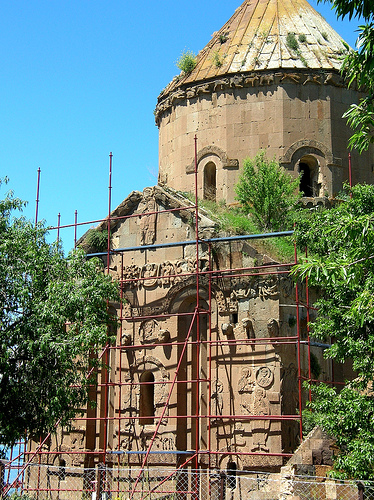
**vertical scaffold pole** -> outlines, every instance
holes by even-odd
[[[74,217],[74,248],[76,248],[77,240],[77,230],[78,214],[77,210],[75,210]]]
[[[105,392],[105,400],[104,433],[104,440],[103,459],[103,463],[106,464],[106,456],[108,433],[108,428],[109,388],[109,374],[108,370],[109,362],[109,346],[107,341],[105,356],[104,376]],[[107,273],[109,276],[110,256],[110,235],[111,213],[111,201],[112,179],[112,161],[113,155],[110,151],[109,158],[109,175],[108,198],[108,207],[107,230]],[[106,306],[109,308],[109,301]]]
[[[35,219],[35,228],[37,225],[38,221],[38,217],[39,199],[40,179],[40,175],[41,171],[40,166],[37,171],[37,187],[36,200]]]
[[[196,241],[196,314],[196,387],[196,408],[195,415],[196,413],[195,424],[195,449],[196,453],[195,466],[196,470],[198,469],[199,459],[199,427],[200,421],[199,416],[200,406],[199,402],[200,394],[200,336],[199,293],[200,293],[199,286],[199,243],[198,200],[198,188],[197,155],[197,135],[194,136],[194,151],[195,173],[194,179],[195,181],[195,219]]]
[[[57,244],[59,243],[60,237],[60,229],[61,215],[62,214],[58,213],[57,230]]]
[[[300,431],[300,442],[303,438],[302,423],[302,385],[301,362],[301,340],[300,323],[299,296],[298,283],[296,280],[295,289],[296,315],[297,325],[297,347],[298,369],[298,385],[299,399]],[[298,262],[297,255],[297,247],[295,241],[294,248],[295,266]]]

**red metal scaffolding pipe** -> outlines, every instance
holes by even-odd
[[[185,341],[177,367],[175,373],[173,380],[174,383],[171,386],[166,400],[157,424],[149,445],[147,452],[143,461],[141,469],[136,479],[130,498],[130,500],[133,498],[133,494],[140,479],[141,471],[145,465],[155,439],[169,403],[172,392],[178,373],[183,357],[184,353],[186,349],[188,340],[191,333],[194,322],[195,320],[196,312],[195,310],[195,315],[192,319]]]
[[[37,171],[37,187],[36,200],[35,219],[35,227],[37,227],[38,219],[39,198],[40,180],[40,175],[41,171],[40,166]]]

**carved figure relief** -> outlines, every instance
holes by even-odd
[[[147,320],[141,323],[141,325],[139,331],[141,342],[142,343],[146,343],[155,341],[157,337],[158,333],[158,325],[156,321],[152,319],[151,320]]]
[[[160,343],[166,343],[170,341],[170,332],[167,330],[160,330],[157,336],[159,344]]]
[[[279,325],[275,318],[273,318],[269,320],[267,324],[268,334],[269,337],[278,337],[279,335]]]
[[[132,313],[131,308],[131,306],[129,302],[127,302],[123,304],[123,306],[122,313],[123,317],[131,317]]]
[[[240,281],[239,282],[235,284],[235,289],[234,287],[233,292],[238,300],[242,300],[248,298],[252,298],[256,296],[256,291],[254,287],[253,289],[253,284],[245,284],[244,282]]]
[[[157,284],[158,266],[155,264],[146,264],[143,268],[143,278],[148,278],[143,280],[143,286],[146,287],[152,287],[156,285]],[[148,279],[149,278],[154,278],[152,279]]]
[[[273,382],[274,378],[273,372],[271,371],[269,367],[265,366],[259,367],[256,373],[256,381],[258,385],[262,388],[267,388],[271,386]]]
[[[223,386],[222,382],[217,379],[213,381],[212,386],[211,398],[214,402],[215,403],[213,409],[214,414],[217,415],[222,415],[223,409],[223,395],[222,397],[223,390]]]
[[[242,422],[236,422],[233,427],[232,431],[231,448],[235,450],[239,447],[243,447],[247,445],[246,440],[244,437],[244,427]]]
[[[279,291],[277,282],[274,282],[274,279],[270,280],[262,283],[259,287],[259,296],[262,300],[263,299],[269,298],[274,299],[278,298]]]
[[[176,277],[172,276],[176,274],[174,266],[170,261],[165,261],[167,262],[162,263],[160,267],[160,272],[159,274],[162,279],[160,280],[162,284],[167,285],[174,283],[175,278]]]
[[[215,298],[217,298],[216,299],[218,310],[221,314],[222,313],[227,311],[226,300],[224,294],[221,290],[217,291]]]
[[[238,302],[235,294],[233,290],[230,295],[229,302],[229,311],[232,313],[236,313],[238,310]]]
[[[160,264],[154,263],[148,263],[142,266],[132,265],[123,267],[123,279],[130,288],[152,287],[157,284],[161,284],[166,287],[172,285],[181,281],[181,277],[177,276],[187,272],[196,273],[196,259],[190,258],[185,259],[180,259],[174,262],[166,261]],[[199,269],[203,272],[208,270],[209,262],[207,258],[202,257],[199,261]],[[140,278],[147,278],[145,279],[138,279]]]
[[[270,428],[270,420],[258,420],[256,421],[252,421],[252,425],[253,441],[251,451],[261,451],[268,452],[269,448],[266,446],[269,432]],[[253,415],[265,416],[270,414],[270,407],[269,402],[266,396],[266,391],[260,387],[256,387],[253,396]]]
[[[242,375],[238,382],[238,391],[240,394],[247,393],[252,394],[255,384],[253,380],[252,379],[252,370],[249,368],[243,368],[241,373]]]
[[[131,345],[132,343],[132,337],[131,333],[127,332],[125,332],[122,336],[122,345],[127,346]]]
[[[242,324],[245,332],[246,338],[250,339],[255,338],[255,334],[254,329],[253,322],[250,318],[246,317],[242,319]]]
[[[157,206],[155,199],[152,197],[153,193],[152,188],[145,188],[143,192],[143,203],[139,205],[139,209],[146,213],[142,214],[139,221],[140,231],[140,245],[150,245],[154,243],[155,239],[156,230]]]
[[[223,323],[221,326],[221,328],[223,335],[228,336],[232,336],[233,334],[233,325],[229,323]]]

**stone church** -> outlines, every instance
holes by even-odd
[[[215,223],[203,209],[196,210],[185,194],[197,192],[198,198],[231,204],[235,201],[235,188],[244,158],[253,157],[264,148],[269,158],[274,156],[291,175],[301,175],[301,191],[311,199],[335,196],[348,178],[348,140],[350,133],[341,114],[361,96],[356,88],[349,89],[339,70],[345,49],[341,38],[305,0],[246,0],[200,52],[193,72],[176,76],[158,97],[155,115],[159,133],[159,185],[131,193],[110,215],[111,239],[110,272],[120,282],[124,303],[115,305],[120,324],[116,344],[107,351],[107,369],[98,373],[98,389],[91,395],[97,404],[88,406],[83,417],[74,422],[71,430],[51,439],[48,450],[61,453],[46,455],[46,460],[93,468],[98,462],[128,466],[156,466],[276,471],[286,462],[300,442],[300,412],[308,395],[301,394],[301,382],[310,376],[328,381],[342,381],[348,373],[323,358],[323,346],[308,341],[307,320],[311,318],[304,284],[297,290],[288,275],[290,265],[277,262],[247,237],[233,237],[219,232]],[[353,182],[372,182],[373,150],[359,157],[352,152]],[[310,374],[310,358],[319,369]],[[97,227],[106,231],[108,218]]]

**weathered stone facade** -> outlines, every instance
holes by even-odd
[[[117,314],[121,321],[116,343],[109,351],[105,362],[111,369],[98,372],[98,389],[91,394],[96,406],[88,406],[84,418],[76,421],[71,432],[62,432],[48,443],[46,449],[63,453],[42,458],[51,464],[62,458],[65,464],[91,467],[102,461],[128,466],[139,466],[153,440],[148,465],[178,466],[199,451],[196,465],[227,470],[234,465],[237,470],[279,470],[286,458],[282,453],[292,453],[299,443],[299,400],[295,288],[283,266],[266,257],[245,240],[208,242],[217,235],[215,225],[203,212],[199,212],[199,237],[205,241],[199,244],[197,265],[196,243],[192,237],[194,231],[193,206],[180,195],[157,186],[140,192],[133,192],[111,215],[112,251],[109,272],[122,283],[124,303],[117,306]],[[321,369],[320,380],[331,380],[331,362],[323,360],[321,347],[311,347]],[[300,343],[302,376],[308,377],[308,346]],[[303,307],[300,313],[301,341],[306,339],[306,315]],[[199,269],[199,313],[195,320],[197,296],[196,270]],[[105,230],[106,221],[98,227]],[[290,417],[282,421],[281,415]]]
[[[242,160],[264,148],[294,176],[303,171],[302,188],[313,204],[316,197],[334,196],[348,177],[347,140],[350,134],[341,115],[360,95],[356,89],[348,89],[340,75],[338,55],[343,47],[339,36],[311,12],[305,0],[294,2],[301,10],[290,7],[289,0],[246,1],[199,55],[195,70],[172,81],[160,95],[155,113],[160,137],[159,185],[131,194],[111,214],[111,249],[109,271],[121,284],[124,302],[113,306],[121,322],[115,345],[106,350],[104,362],[110,368],[98,371],[96,387],[90,392],[95,405],[87,407],[81,420],[76,419],[70,432],[61,431],[46,444],[45,449],[59,454],[44,455],[41,461],[91,467],[102,461],[130,466],[141,465],[147,450],[151,449],[147,465],[177,467],[196,456],[189,466],[234,470],[259,470],[278,471],[299,443],[299,417],[300,407],[299,382],[308,376],[309,349],[319,370],[319,380],[342,380],[349,375],[348,367],[332,370],[331,361],[323,359],[323,345],[307,344],[307,323],[305,289],[300,285],[301,302],[297,304],[294,285],[287,273],[289,268],[273,261],[249,241],[224,239],[204,211],[198,211],[198,235],[196,231],[195,211],[188,199],[178,192],[195,190],[194,138],[197,134],[197,187],[199,197],[232,202]],[[372,182],[372,149],[360,158],[352,156],[354,182]],[[288,34],[305,35],[305,43],[296,54],[286,43]],[[222,58],[220,66],[211,59],[218,50]],[[254,8],[264,8],[262,18]],[[106,220],[97,229],[107,230]],[[253,26],[261,18],[264,24]]]

